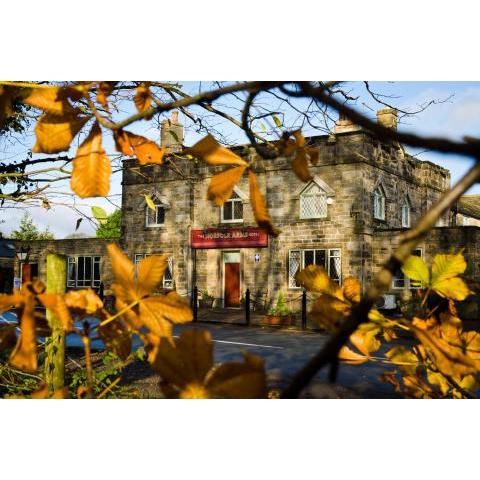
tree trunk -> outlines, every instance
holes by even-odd
[[[46,339],[45,351],[46,355],[45,366],[45,381],[50,392],[63,388],[64,384],[65,356],[65,333],[61,326],[59,319],[54,316],[52,311],[47,309],[47,319],[52,331],[52,336]],[[66,259],[64,255],[51,254],[47,254],[47,293],[65,293],[66,287]]]

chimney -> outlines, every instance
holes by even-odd
[[[339,120],[335,123],[334,132],[335,134],[349,132],[358,131],[362,129],[357,125],[353,123],[350,119],[341,113],[340,112]]]
[[[178,111],[173,111],[170,119],[164,119],[161,123],[161,135],[160,141],[161,147],[165,148],[167,153],[181,152],[184,138],[184,132],[183,125],[179,123],[178,116]]]
[[[392,108],[383,108],[385,109],[378,110],[376,114],[378,124],[382,126],[393,130],[397,130],[397,111]]]

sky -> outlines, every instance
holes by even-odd
[[[433,100],[437,102],[419,114],[402,118],[398,129],[428,136],[443,136],[460,141],[464,135],[478,136],[480,129],[480,82],[370,82],[371,88],[376,92],[390,97],[382,97],[388,102],[393,103],[401,109],[412,111],[416,110],[426,102]],[[80,214],[63,204],[74,205],[76,209],[91,217],[91,206],[102,206],[109,214],[121,205],[121,176],[118,172],[112,176],[110,198],[80,199],[71,194],[68,182],[56,183],[52,189],[53,207],[49,210],[39,207],[27,208],[36,223],[41,229],[47,228],[59,239],[75,232],[75,226]],[[411,154],[418,154],[418,158],[436,163],[450,170],[453,183],[468,169],[472,162],[461,156],[427,152],[406,148]],[[35,143],[33,129],[29,129],[24,138],[15,140],[0,140],[0,160],[11,159],[23,159]],[[354,107],[374,120],[376,110],[384,107],[368,96],[362,82],[352,82],[344,85],[350,90],[350,96],[359,96]],[[229,122],[211,117],[207,120],[223,139],[232,144],[247,143],[246,137],[240,129]],[[0,230],[6,237],[17,227],[25,209],[21,208],[0,209]],[[128,129],[159,142],[159,129],[151,122],[137,122]],[[204,135],[195,132],[190,122],[180,114],[180,121],[186,125],[185,138],[185,145],[192,145]],[[238,116],[239,99],[224,97],[216,103],[233,115]],[[192,93],[211,88],[210,82],[190,82],[181,82],[188,92]],[[300,116],[292,110],[284,110],[284,125],[289,127],[295,125]],[[89,236],[95,236],[94,225],[84,220],[77,232]],[[104,146],[108,154],[115,154],[111,136],[107,133],[104,138]],[[132,104],[121,104],[118,119],[133,113]],[[273,98],[265,101],[264,105],[275,110],[280,104]],[[304,128],[304,135],[316,135],[325,133],[311,128]],[[69,154],[73,156],[77,145],[84,139],[80,136],[74,143]],[[480,193],[480,186],[476,185],[467,193]],[[41,154],[33,154],[33,158],[40,158]],[[307,105],[301,101],[296,105]]]

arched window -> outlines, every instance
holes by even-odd
[[[300,194],[300,219],[326,218],[327,214],[327,196],[325,191],[315,182],[311,182]]]
[[[385,194],[383,189],[380,185],[373,191],[373,215],[375,219],[381,220],[385,220]]]
[[[405,196],[402,203],[401,208],[401,223],[402,227],[406,228],[410,228],[411,224],[411,205],[409,200],[407,196]]]
[[[164,225],[165,217],[165,205],[158,201],[154,200],[155,210],[153,210],[146,204],[146,227],[156,227]]]
[[[231,198],[225,202],[221,208],[221,220],[223,223],[242,222],[243,220],[243,201],[237,193],[233,191]]]

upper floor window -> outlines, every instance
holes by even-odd
[[[67,286],[73,288],[91,287],[95,288],[100,286],[100,256],[69,256],[68,259]]]
[[[163,277],[162,282],[162,287],[168,289],[173,289],[173,257],[168,255],[168,264]],[[138,273],[138,266],[142,260],[150,254],[137,253],[134,257],[134,274],[136,279]]]
[[[300,194],[300,219],[326,218],[327,214],[327,196],[324,190],[315,182],[311,182]]]
[[[165,219],[165,209],[164,205],[157,201],[155,204],[155,210],[152,210],[147,204],[146,209],[146,226],[149,227],[163,226]]]
[[[230,199],[225,202],[221,208],[221,221],[225,223],[234,222],[239,222],[243,221],[243,202],[239,195],[234,191]]]
[[[288,266],[288,284],[289,288],[299,288],[295,280],[295,276],[298,271],[303,269],[310,265],[318,265],[324,267],[331,279],[337,283],[341,282],[341,249],[306,249],[304,250],[293,250],[289,251]]]
[[[378,186],[373,193],[373,215],[375,219],[381,220],[385,220],[385,194],[382,187]]]
[[[409,200],[408,197],[405,197],[402,203],[401,208],[401,223],[402,227],[409,228],[410,228],[411,224],[411,205]]]

